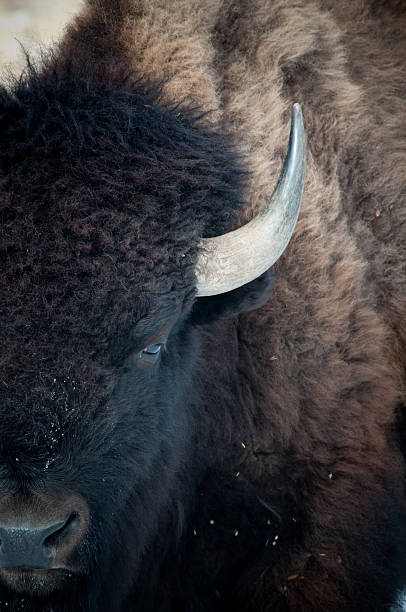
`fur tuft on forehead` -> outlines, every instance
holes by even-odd
[[[144,315],[159,317],[170,302],[181,306],[194,297],[194,270],[199,238],[224,233],[235,220],[241,207],[245,176],[239,159],[228,143],[205,125],[204,117],[197,111],[181,107],[169,108],[162,103],[159,86],[140,84],[132,77],[101,78],[102,69],[75,65],[73,60],[58,62],[51,56],[46,59],[40,70],[29,66],[23,79],[0,91],[0,244],[1,324],[3,339],[0,357],[0,372],[9,388],[29,388],[20,377],[42,376],[44,371],[52,372],[51,377],[69,375],[76,380],[78,368],[82,378],[88,363],[101,370],[117,368],[131,349],[132,330]],[[106,64],[105,73],[114,69]]]

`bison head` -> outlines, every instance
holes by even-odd
[[[210,436],[202,411],[201,372],[204,366],[208,322],[261,304],[270,285],[264,278],[224,296],[195,298],[232,291],[265,273],[286,246],[296,221],[303,185],[304,141],[299,108],[294,109],[294,125],[288,157],[270,206],[247,226],[222,236],[236,220],[244,202],[246,175],[243,162],[225,136],[219,136],[196,110],[164,104],[157,86],[111,76],[102,80],[81,72],[81,68],[51,58],[39,73],[31,67],[23,80],[0,91],[0,313],[2,334],[0,360],[0,599],[16,610],[118,610],[151,556],[163,555],[181,534],[183,521],[192,506],[197,482],[214,457],[203,457],[201,440]]]

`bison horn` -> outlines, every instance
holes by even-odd
[[[228,292],[254,280],[272,266],[281,255],[288,244],[294,230],[299,214],[305,178],[306,162],[306,143],[301,106],[296,103],[293,107],[289,146],[281,173],[269,203],[258,215],[245,225],[235,230],[217,237],[202,239],[196,268],[198,296],[208,296]]]

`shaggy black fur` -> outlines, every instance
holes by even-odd
[[[194,268],[198,238],[221,233],[230,225],[239,209],[242,176],[237,158],[219,137],[200,127],[196,113],[165,108],[159,102],[159,90],[140,84],[135,89],[109,82],[105,87],[92,83],[90,74],[77,75],[70,64],[62,68],[52,60],[40,75],[31,67],[27,76],[10,91],[2,90],[0,97],[0,127],[2,142],[0,161],[2,196],[0,207],[1,283],[7,289],[2,308],[2,328],[11,330],[3,338],[1,372],[13,402],[25,402],[19,396],[22,389],[38,390],[38,405],[42,407],[41,386],[70,376],[79,386],[82,379],[87,381],[86,403],[89,414],[101,403],[100,390],[103,385],[107,392],[115,382],[107,380],[133,349],[135,326],[147,316],[159,326],[165,323],[162,312],[174,303],[181,309],[193,298]],[[59,355],[49,350],[42,356],[44,347],[60,347]],[[29,408],[32,419],[36,403],[30,397]],[[77,364],[77,353],[86,356],[86,363]],[[107,379],[102,386],[100,376]]]

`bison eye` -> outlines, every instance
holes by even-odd
[[[142,352],[145,354],[152,355],[158,355],[162,347],[162,343],[158,343],[156,344],[152,344],[146,347]]]
[[[163,346],[163,343],[157,343],[155,344],[151,344],[146,347],[139,353],[138,358],[150,362],[155,362],[158,358],[160,354],[161,350]]]

